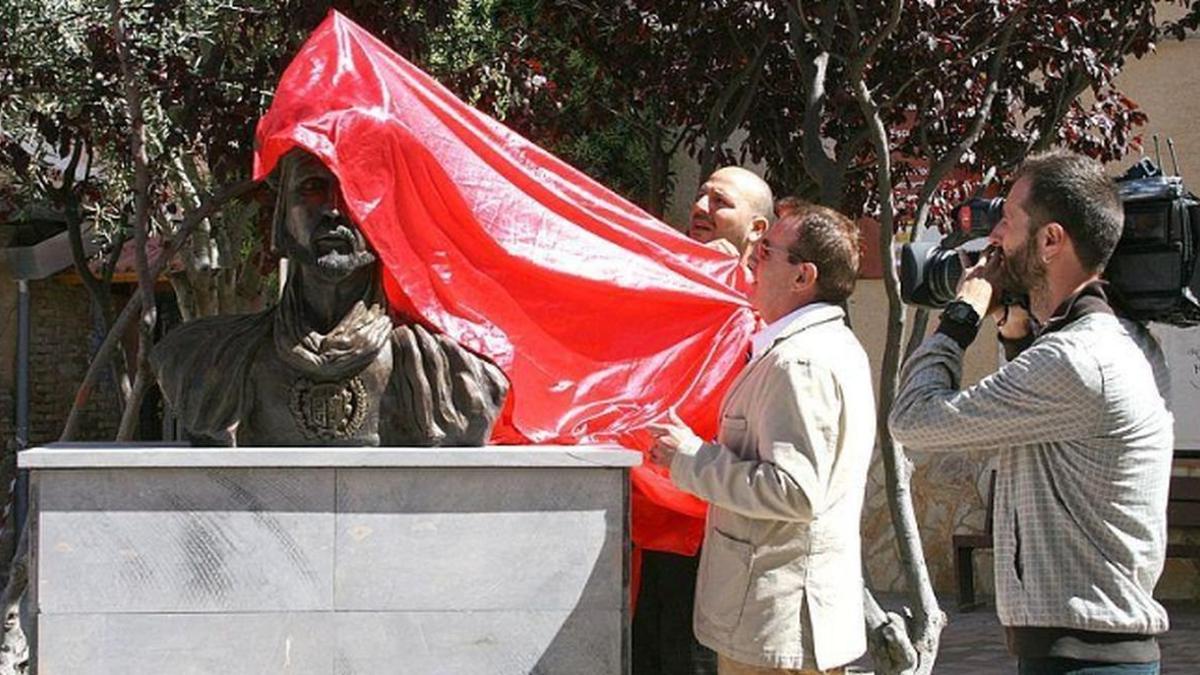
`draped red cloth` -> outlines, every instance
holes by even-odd
[[[477,110],[473,109],[344,16],[333,11],[304,44],[281,78],[271,107],[258,124],[254,175],[262,180],[288,151],[298,146],[320,157],[339,179],[346,206],[381,258],[387,299],[396,312],[425,322],[500,365],[511,381],[511,394],[493,439],[497,443],[553,443],[616,442],[645,451],[649,440],[640,429],[672,407],[704,438],[714,435],[721,396],[744,362],[755,320],[742,291],[745,281],[734,260],[690,240]],[[660,468],[646,464],[633,471],[633,538],[638,547],[692,554],[700,544],[705,505],[674,488]]]

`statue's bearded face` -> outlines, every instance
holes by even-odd
[[[322,272],[332,277],[341,278],[361,268],[375,263],[376,258],[358,227],[348,218],[338,180],[318,158],[306,153],[294,153],[283,159],[291,164],[284,173],[282,206],[285,210],[282,247],[284,254],[302,264],[315,266]]]

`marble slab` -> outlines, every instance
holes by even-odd
[[[37,577],[39,605],[42,612],[217,611],[295,611],[333,607],[335,475],[331,469],[128,469],[55,471],[53,476],[34,473],[38,507]]]
[[[474,466],[497,467],[589,467],[631,467],[641,464],[642,454],[614,445],[561,446],[499,446],[440,448],[418,447],[355,448],[315,447],[248,447],[236,448],[190,447],[183,445],[143,445],[92,443],[57,443],[21,451],[18,455],[18,466],[24,469],[61,469],[139,467],[143,468],[292,467],[465,467]]]
[[[341,672],[334,670],[336,637],[330,613],[238,613],[158,614],[87,613],[83,614],[41,614],[38,623],[39,641],[38,672],[48,675],[72,674],[101,675],[330,675]],[[401,668],[381,672],[405,672]]]
[[[336,674],[341,675],[369,675],[383,673],[478,675],[523,674],[601,675],[622,673],[623,652],[620,639],[615,639],[611,628],[623,622],[620,612],[608,610],[547,611],[513,610],[480,612],[432,612],[340,613],[336,616],[337,634]]]
[[[624,472],[586,469],[503,469],[418,469],[398,475],[365,469],[339,470],[335,592],[337,609],[364,610],[484,610],[507,609],[569,610],[577,607],[619,609],[625,600],[622,579],[624,504],[613,496],[623,494]]]
[[[524,673],[628,673],[629,661],[629,553],[628,468],[640,461],[640,454],[612,447],[403,449],[278,448],[224,449],[147,446],[76,445],[37,449],[20,455],[31,473],[33,567],[30,598],[37,608],[39,673],[64,673],[265,673],[349,675],[386,672],[520,675]]]

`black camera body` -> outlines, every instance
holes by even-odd
[[[1115,301],[1130,318],[1140,321],[1154,321],[1180,326],[1200,325],[1200,200],[1186,189],[1179,176],[1166,176],[1148,160],[1142,160],[1117,181],[1124,212],[1124,226],[1121,237],[1103,275],[1109,282]],[[963,270],[957,251],[964,243],[987,236],[1002,217],[1003,199],[973,198],[955,210],[956,230],[937,242],[920,242],[903,245],[901,252],[899,273],[902,299],[907,303],[930,308],[940,308],[954,299]]]

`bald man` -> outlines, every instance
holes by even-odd
[[[754,173],[740,167],[728,166],[717,170],[701,185],[691,209],[688,236],[695,240],[740,257],[744,263],[748,260],[753,243],[762,236],[772,219],[774,207],[772,191],[766,182]]]
[[[632,629],[633,675],[716,675],[716,654],[696,640],[692,628],[693,608],[699,557],[646,549],[643,553],[641,586]],[[771,189],[758,175],[739,167],[731,166],[716,170],[701,186],[691,209],[687,236],[748,263],[755,242],[762,237],[773,218],[774,204]]]

